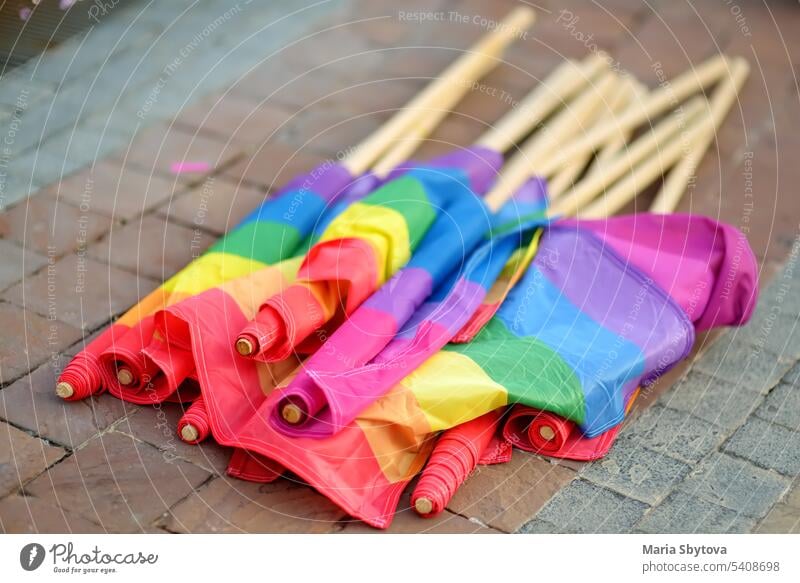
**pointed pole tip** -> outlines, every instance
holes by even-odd
[[[303,413],[301,409],[296,405],[291,403],[284,406],[281,411],[281,415],[286,422],[293,425],[300,423],[303,417]]]
[[[425,497],[417,498],[414,504],[415,509],[418,514],[425,515],[430,514],[433,510],[433,505],[430,499]]]
[[[186,424],[181,428],[180,435],[182,440],[188,443],[191,443],[197,441],[199,434],[198,430],[194,426],[190,424]]]
[[[555,430],[551,426],[547,425],[542,425],[539,430],[539,435],[547,441],[551,441],[555,438],[556,434]]]
[[[132,373],[128,368],[122,368],[117,371],[117,379],[120,384],[124,386],[131,385],[134,381],[134,377]]]
[[[75,392],[74,388],[68,382],[62,381],[57,383],[56,387],[55,392],[57,396],[63,399],[67,399],[73,396]]]
[[[252,342],[248,338],[242,337],[237,340],[235,346],[238,353],[243,356],[250,356],[255,352],[255,348]]]

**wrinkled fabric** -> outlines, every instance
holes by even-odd
[[[345,168],[331,163],[326,163],[308,173],[296,177],[277,194],[266,200],[235,227],[203,254],[142,300],[93,341],[66,366],[58,380],[70,383],[75,392],[68,400],[77,400],[111,387],[121,396],[132,395],[136,402],[144,403],[140,394],[146,387],[150,376],[158,369],[142,352],[151,340],[139,331],[143,321],[158,310],[227,281],[243,276],[292,256],[310,235],[326,208],[331,207],[346,190],[353,178]],[[134,376],[132,388],[117,383],[117,372],[122,367]],[[160,387],[152,394],[157,400],[162,392]],[[122,348],[117,359],[114,352],[119,344]]]
[[[501,411],[493,411],[466,423],[445,431],[439,438],[411,496],[411,504],[421,516],[433,517],[442,512],[460,486],[484,458],[484,453],[492,447],[500,425]]]
[[[242,330],[239,339],[251,347],[248,356],[269,362],[282,360],[293,352],[313,353],[327,340],[328,332],[337,326],[326,326],[338,316],[339,321],[350,315],[381,286],[410,261],[415,266],[417,247],[424,241],[429,241],[427,255],[432,253],[431,243],[437,241],[446,245],[458,245],[460,235],[467,238],[460,243],[470,248],[480,237],[479,225],[486,222],[487,212],[472,186],[487,188],[498,167],[487,163],[485,154],[465,167],[466,154],[462,152],[459,156],[446,156],[425,165],[398,169],[402,173],[385,183],[365,198],[352,204],[326,226],[315,245],[309,249],[292,286],[280,294],[268,299],[252,322]],[[428,270],[434,280],[437,276],[436,269],[452,270],[451,261],[420,263],[419,268]],[[464,229],[456,232],[448,226],[456,220]],[[498,166],[502,160],[497,156],[495,162]],[[415,283],[426,284],[417,277]],[[326,334],[318,332],[325,327]]]

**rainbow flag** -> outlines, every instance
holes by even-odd
[[[407,374],[444,346],[464,322],[478,307],[525,235],[548,223],[543,217],[544,183],[538,180],[530,182],[495,215],[487,214],[484,205],[474,197],[463,197],[438,217],[411,260],[349,317],[325,343],[324,347],[305,361],[300,372],[288,386],[273,396],[278,401],[271,419],[277,429],[289,435],[322,437],[331,435],[349,424],[366,407],[387,392]],[[282,412],[290,405],[296,407],[304,414],[298,421],[290,422]]]
[[[438,238],[441,244],[456,245],[448,237],[466,234],[470,246],[480,238],[487,213],[478,195],[487,188],[502,162],[502,157],[494,151],[475,147],[450,155],[434,163],[400,169],[401,175],[388,181],[366,197],[353,203],[331,221],[308,252],[297,274],[294,284],[265,302],[254,321],[244,328],[237,339],[242,354],[270,362],[281,361],[294,352],[309,354],[316,351],[333,329],[408,262],[424,239]],[[465,223],[461,233],[447,228],[454,216]],[[449,262],[443,260],[441,269],[452,268]],[[426,284],[418,278],[409,285]],[[437,220],[447,214],[451,219]]]
[[[128,311],[85,347],[63,370],[59,378],[60,389],[73,390],[72,394],[60,393],[68,400],[82,399],[107,388],[120,397],[144,404],[152,402],[151,397],[140,394],[145,385],[152,385],[154,364],[141,354],[153,331],[152,314],[158,310],[227,281],[243,276],[293,256],[310,234],[326,208],[345,192],[354,179],[346,169],[332,162],[328,162],[291,181],[279,193],[265,201],[239,224],[203,254]],[[114,372],[122,366],[131,376],[129,386],[121,387]],[[158,386],[151,393],[156,399],[164,384],[155,379]],[[105,373],[103,362],[112,370],[112,374]]]
[[[599,434],[621,421],[626,400],[638,385],[661,374],[685,355],[694,339],[694,328],[687,312],[644,271],[624,258],[592,230],[582,228],[580,222],[552,224],[541,238],[534,261],[487,326],[467,345],[451,345],[433,355],[334,434],[325,438],[287,436],[272,425],[278,384],[287,384],[285,371],[299,362],[266,363],[239,357],[231,345],[237,326],[244,324],[257,308],[253,290],[261,286],[245,277],[238,287],[226,284],[163,310],[168,317],[159,318],[160,333],[192,350],[214,438],[219,442],[263,456],[295,472],[351,515],[378,527],[388,526],[402,489],[426,462],[436,431],[447,429],[509,404],[522,403],[555,412],[579,425],[585,435]],[[746,319],[755,300],[752,254],[734,261],[725,243],[739,241],[736,231],[707,219],[678,216],[650,217],[647,221],[663,222],[665,236],[655,250],[679,249],[686,236],[678,226],[700,229],[693,257],[715,257],[717,261],[707,262],[703,279],[714,293],[708,294],[703,314],[725,314],[728,319],[710,318],[715,325],[738,324]],[[615,223],[630,221],[628,217],[608,220],[605,228],[614,233]],[[719,268],[739,264],[740,272],[724,273]],[[697,267],[695,262],[676,261],[677,266]],[[681,283],[683,274],[669,274]]]

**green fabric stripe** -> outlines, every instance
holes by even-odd
[[[214,244],[208,251],[228,253],[251,259],[270,265],[274,264],[294,254],[293,252],[302,241],[299,231],[294,227],[282,223],[270,221],[251,221],[228,233],[225,237]],[[286,250],[293,251],[287,254]]]
[[[518,403],[553,412],[578,423],[584,422],[585,408],[583,391],[579,380],[570,366],[554,350],[532,337],[518,337],[511,333],[502,322],[494,317],[470,343],[448,345],[445,349],[463,354],[478,364],[491,379],[507,388],[509,404]]]
[[[365,204],[380,206],[393,209],[404,217],[408,230],[411,249],[415,249],[417,245],[435,219],[437,211],[432,206],[420,181],[410,176],[404,176],[387,183],[376,190],[361,201]]]

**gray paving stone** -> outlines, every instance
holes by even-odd
[[[755,527],[755,521],[741,515],[736,512],[713,504],[677,490],[669,496],[664,502],[651,510],[636,526],[637,530],[647,533],[706,533],[710,534],[725,533],[744,533],[749,532]]]
[[[691,495],[754,518],[762,518],[774,504],[778,502],[791,483],[788,479],[771,471],[761,469],[747,462],[724,454],[716,453],[702,461],[678,487]]]
[[[628,532],[639,520],[648,508],[646,504],[620,495],[580,479],[572,482],[551,499],[534,520],[546,521],[555,526],[559,532],[574,533],[615,533]],[[525,531],[526,525],[520,530]],[[536,528],[535,524],[530,528]]]
[[[68,130],[44,142],[39,151],[60,161],[64,168],[64,174],[67,175],[78,169],[91,164],[121,150],[129,144],[131,138],[112,131],[104,132],[99,128],[88,126],[83,126]]]
[[[800,358],[800,281],[793,279],[789,271],[783,270],[761,295],[751,322],[744,328],[736,332],[737,337],[755,346],[762,347],[786,360],[794,361]]]
[[[47,263],[47,258],[27,249],[25,249],[9,241],[0,240],[0,290],[1,291],[26,277],[36,271]]]
[[[782,380],[782,382],[788,384],[792,385],[796,387],[800,387],[800,360],[794,364],[794,366],[787,373]]]
[[[659,402],[667,407],[688,413],[707,422],[729,429],[734,429],[742,424],[763,399],[762,395],[734,383],[716,378],[691,368],[687,375],[674,387],[662,396]]]
[[[558,533],[559,529],[554,525],[538,518],[535,518],[522,526],[517,532],[523,534],[551,534]]]
[[[22,95],[25,101],[30,104],[42,99],[53,94],[54,89],[51,86],[34,81],[20,74],[6,74],[0,80],[0,104],[14,107]]]
[[[584,479],[613,490],[631,498],[637,499],[652,505],[658,502],[670,492],[675,484],[683,479],[690,471],[690,466],[665,455],[649,450],[636,441],[624,435],[617,441],[608,455],[603,459],[586,466],[581,475]]]
[[[759,417],[767,421],[783,425],[795,431],[800,431],[800,387],[782,382],[772,390],[755,414]]]
[[[757,417],[751,417],[723,446],[724,450],[751,461],[757,465],[765,468],[772,469],[789,476],[797,476],[800,472],[800,433],[792,431],[782,426],[769,423]]]
[[[686,462],[696,462],[719,445],[726,436],[722,428],[697,418],[686,412],[663,407],[657,404],[649,408],[625,427],[624,432],[625,437],[646,446],[653,451],[666,454]]]
[[[705,353],[694,363],[694,369],[731,383],[740,385],[749,390],[765,394],[774,387],[789,369],[793,363],[781,361],[777,355],[766,350],[755,347],[729,333],[721,338]]]

